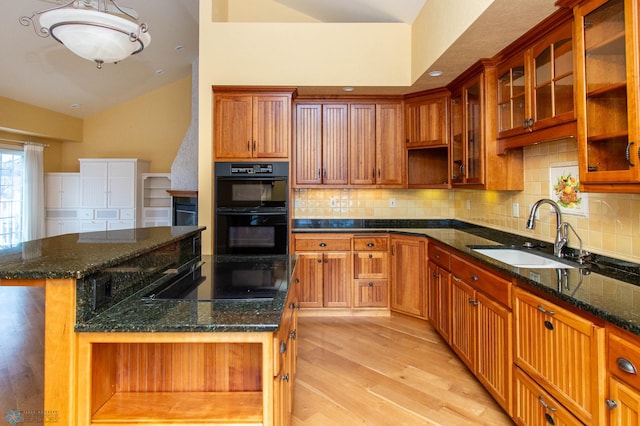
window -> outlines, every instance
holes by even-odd
[[[22,238],[22,222],[23,174],[24,164],[22,151],[16,151],[0,148],[0,248],[8,247],[18,244]]]

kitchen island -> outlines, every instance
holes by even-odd
[[[24,243],[17,247],[0,251],[0,285],[45,286],[45,412],[49,418],[66,425],[117,424],[219,424],[234,423],[264,425],[286,424],[291,405],[291,390],[295,365],[296,287],[288,285],[296,263],[289,255],[277,259],[279,275],[268,297],[244,298],[232,297],[216,300],[205,284],[214,280],[216,265],[234,266],[237,259],[218,259],[201,255],[200,234],[204,227],[161,227],[65,235]],[[192,289],[181,296],[156,297],[156,291],[177,278],[185,276]],[[241,262],[245,269],[248,260],[263,263],[263,259],[245,259]]]

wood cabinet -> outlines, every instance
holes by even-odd
[[[363,104],[350,104],[349,121],[349,162],[350,184],[356,186],[397,187],[403,187],[406,181],[405,174],[406,166],[404,147],[402,143],[403,127],[403,121],[402,106],[400,102],[391,102],[387,103]]]
[[[353,245],[354,299],[354,307],[389,308],[389,236],[367,236],[363,235],[353,237]]]
[[[422,318],[426,318],[425,282],[426,261],[426,239],[422,237],[392,235],[390,239],[391,249],[391,302],[390,306],[392,310]]]
[[[603,359],[604,347],[604,329],[596,326],[590,321],[548,301],[517,288],[514,290],[515,342],[515,364],[581,421],[587,424],[604,424],[603,403],[599,397],[604,389]]]
[[[576,89],[580,178],[582,189],[586,191],[638,192],[640,180],[640,117],[638,113],[639,71],[638,57],[640,49],[638,21],[639,6],[637,0],[592,0],[583,2],[574,7],[576,51],[576,81],[580,82]]]
[[[294,186],[332,185],[345,186],[349,184],[348,175],[349,142],[348,135],[348,104],[297,103],[295,107],[294,131],[295,143],[295,163]]]
[[[285,303],[285,310],[280,328],[275,337],[274,346],[279,354],[275,357],[274,374],[274,425],[290,425],[293,405],[293,393],[296,375],[297,361],[297,335],[298,331],[297,310],[299,306],[298,293],[298,289],[300,285],[300,280],[296,272],[291,279],[291,286],[287,300]]]
[[[405,96],[405,147],[407,151],[407,179],[409,188],[449,188],[449,115],[450,93],[445,88],[428,91]]]
[[[296,89],[289,88],[227,87],[213,87],[214,95],[214,161],[218,159],[281,158],[288,159],[291,140],[291,104]]]
[[[536,425],[577,426],[581,426],[584,424],[577,420],[573,415],[526,374],[522,370],[515,368],[514,377],[515,375],[514,398],[514,412],[512,417],[517,425],[523,426]],[[625,423],[617,423],[621,425]]]
[[[610,425],[638,424],[640,420],[640,376],[638,372],[640,368],[640,339],[636,336],[612,326],[607,326],[607,366],[609,390],[605,400],[606,405],[609,411],[608,416]]]
[[[577,133],[574,105],[573,22],[571,10],[567,9],[560,9],[528,32],[497,55],[499,61],[498,70],[497,96],[498,100],[497,129],[499,142],[503,148],[514,148],[534,144],[545,140],[575,137]]]
[[[457,256],[451,255],[451,262],[451,331],[450,344],[453,349],[507,413],[511,414],[512,394],[512,316],[510,308],[511,285],[509,281],[471,263]]]
[[[351,234],[297,234],[294,240],[294,250],[298,256],[297,267],[301,283],[299,291],[300,308],[347,308],[351,306],[352,263],[351,254]]]
[[[430,241],[428,243],[428,255],[429,259],[427,273],[427,316],[431,323],[447,343],[450,343],[451,316],[450,313],[450,290],[451,284],[450,261],[450,256],[448,252]]]
[[[451,182],[454,187],[461,187],[491,190],[522,190],[524,187],[522,151],[512,150],[503,154],[496,141],[496,68],[489,60],[481,60],[466,71],[448,86],[452,94],[451,107],[451,145],[450,152]]]

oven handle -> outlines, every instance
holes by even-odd
[[[205,262],[197,259],[194,259],[182,265],[177,268],[169,268],[162,272],[163,276],[148,285],[147,288],[159,289],[164,288],[162,285],[175,279],[176,275],[188,274],[202,267]],[[141,298],[144,300],[153,300],[157,297],[155,292]]]
[[[275,216],[279,215],[282,216],[287,215],[287,211],[272,211],[254,210],[249,211],[217,211],[217,214],[222,215],[229,216],[253,215]]]

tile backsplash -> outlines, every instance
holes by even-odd
[[[544,143],[530,147],[524,148],[524,170],[525,190],[512,192],[467,190],[462,189],[448,190],[304,189],[294,190],[294,218],[395,218],[400,219],[431,218],[435,219],[453,218],[522,235],[531,235],[535,238],[546,241],[553,241],[555,234],[555,217],[547,205],[541,206],[535,230],[526,230],[526,222],[532,204],[539,199],[549,197],[549,168],[553,163],[577,161],[577,146],[574,139]],[[640,263],[640,194],[620,194],[588,193],[589,213],[587,218],[564,214],[563,219],[574,227],[582,240],[584,249],[604,255]],[[578,248],[578,240],[572,233],[569,237],[569,246]]]

